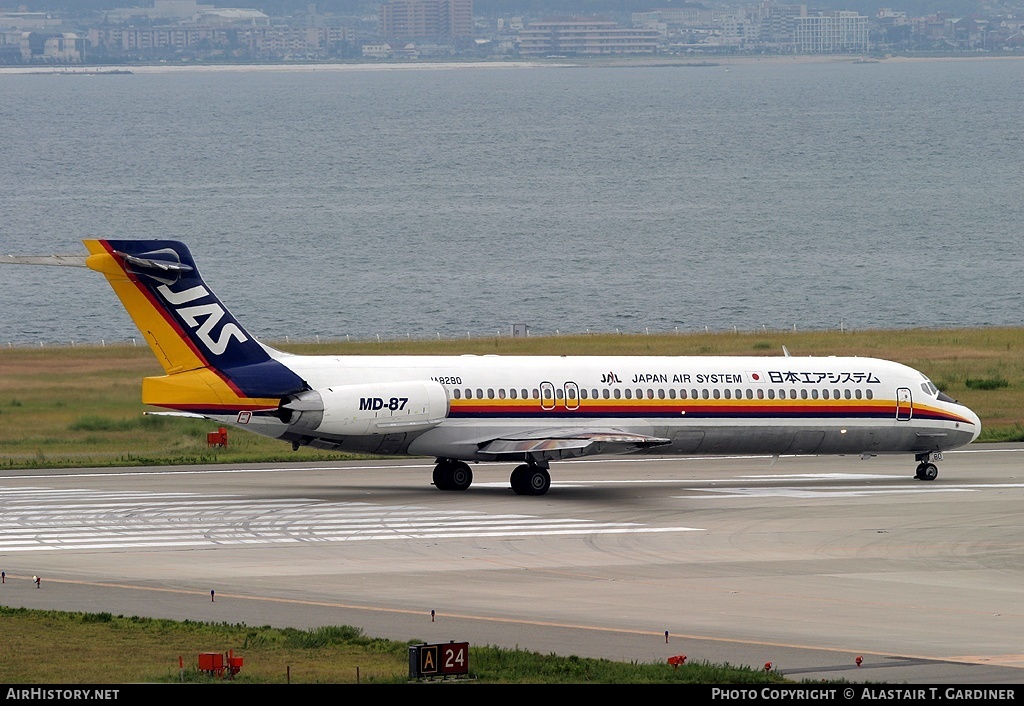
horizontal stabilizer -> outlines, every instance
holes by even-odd
[[[504,436],[485,443],[479,449],[479,453],[497,458],[508,456],[520,457],[525,454],[549,460],[554,460],[598,454],[622,454],[671,443],[668,439],[610,430],[564,429],[560,430],[540,430]]]
[[[4,255],[0,256],[0,264],[15,264],[48,265],[82,267],[86,267],[86,263],[87,255],[55,255],[20,256],[16,255]]]
[[[165,416],[185,418],[208,419],[208,417],[202,414],[186,412],[155,412],[147,411],[143,413],[148,416]]]

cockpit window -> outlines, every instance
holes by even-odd
[[[925,393],[935,397],[939,400],[948,403],[959,404],[959,402],[937,388],[931,380],[924,376],[921,376],[925,379],[921,386]]]

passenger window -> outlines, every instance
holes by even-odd
[[[517,391],[515,388],[511,388],[509,391],[510,398],[512,399],[516,399],[517,397]]]
[[[499,399],[503,399],[506,397],[506,393],[504,388],[499,388],[498,393],[498,395]]]
[[[862,399],[862,392],[859,388],[854,391],[855,397],[857,400]]]
[[[705,388],[701,392],[701,396],[704,400],[709,399],[710,395],[709,390]]]
[[[720,390],[716,388],[716,389],[713,390],[713,395],[714,399],[720,399]]]
[[[627,399],[631,399],[632,397],[632,390],[626,387],[625,392],[625,398]]]
[[[459,389],[458,388],[454,388],[452,392],[453,394],[453,398],[456,399],[460,399],[461,397],[461,393]]]
[[[731,392],[728,388],[724,390],[724,398],[727,399],[731,399]]]
[[[848,389],[844,391],[844,397],[847,399],[851,399],[851,391]]]
[[[816,389],[812,389],[811,392],[811,398],[816,400],[819,396],[818,390]]]
[[[669,398],[671,399],[675,399],[676,397],[676,392],[674,388],[672,388],[668,390]]]
[[[757,391],[757,398],[759,399],[763,399],[765,398],[765,394],[763,389],[759,388]]]
[[[823,389],[821,395],[822,393],[822,399],[829,399],[829,392],[827,389]]]
[[[580,396],[581,400],[583,400],[587,399],[588,395],[588,391],[584,388],[583,387],[580,391]]]
[[[768,399],[774,399],[775,395],[775,391],[772,389],[767,390]]]
[[[468,399],[472,399],[472,390],[468,388],[465,391],[465,398]]]
[[[620,399],[621,397],[621,393],[620,389],[616,388],[614,391],[614,398],[616,399]]]
[[[801,399],[807,400],[806,399],[808,398],[808,394],[806,389],[801,389],[800,391]]]
[[[873,399],[873,394],[872,390],[868,389],[865,393],[866,399]]]
[[[610,392],[607,388],[602,391],[602,395],[603,399],[609,399],[610,397]]]

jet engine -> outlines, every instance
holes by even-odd
[[[437,426],[448,414],[448,398],[443,386],[435,381],[418,380],[414,381],[344,385],[304,391],[283,399],[278,410],[278,416],[295,431],[302,433],[318,433],[328,435],[351,436],[421,431]]]

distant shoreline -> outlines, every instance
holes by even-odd
[[[477,69],[481,68],[508,69],[586,67],[699,67],[715,66],[875,63],[892,63],[1004,61],[1024,60],[1024,55],[938,56],[895,56],[879,57],[867,55],[819,55],[679,56],[644,56],[588,57],[561,60],[449,61],[419,62],[313,63],[269,63],[235,64],[177,63],[105,65],[94,64],[50,66],[46,65],[0,67],[0,75],[113,75],[167,73],[251,72],[288,72],[297,73],[322,72]]]
[[[64,66],[0,67],[0,75],[30,74],[61,75],[150,74],[162,73],[265,72],[296,73],[360,71],[429,70],[476,68],[544,68],[558,65],[538,62],[452,62],[347,63],[301,64],[211,64],[188,63]]]

